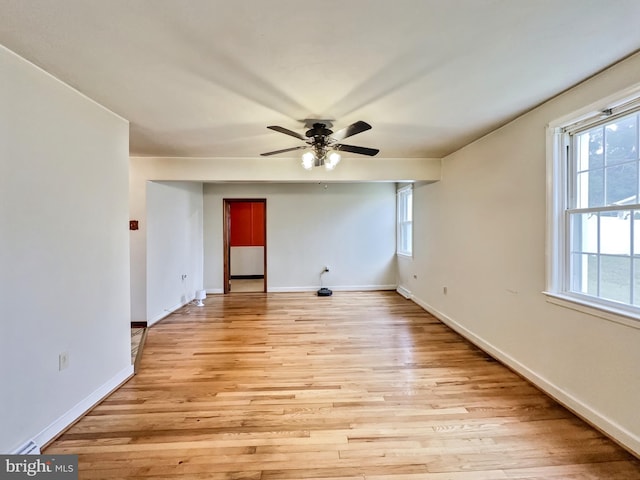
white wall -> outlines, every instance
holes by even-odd
[[[396,288],[395,249],[395,183],[354,183],[326,184],[308,183],[304,184],[204,184],[205,238],[205,288],[211,292],[221,292],[223,287],[223,239],[222,232],[223,198],[266,198],[267,235],[267,291],[297,291],[318,289],[320,284],[320,273],[325,265],[330,266],[330,272],[324,275],[325,286],[336,289],[361,289]]]
[[[230,247],[230,276],[247,276],[264,275],[264,246],[237,246],[235,247]]]
[[[201,183],[214,182],[258,182],[263,185],[267,182],[293,182],[306,185],[316,185],[319,181],[336,182],[393,182],[413,179],[428,182],[439,181],[441,172],[440,159],[423,158],[387,159],[354,156],[353,158],[343,158],[338,168],[332,171],[321,168],[308,171],[301,168],[299,159],[289,158],[264,157],[227,159],[223,158],[190,158],[130,157],[130,206],[131,218],[139,221],[139,230],[131,233],[131,317],[133,321],[146,321],[148,312],[147,299],[147,220],[146,191],[148,181],[193,181]],[[205,259],[205,271],[212,281],[204,283],[213,291],[222,291],[222,266],[215,263],[222,248],[221,246]],[[386,277],[375,281],[389,281]],[[327,274],[326,281],[333,281]],[[205,245],[210,250],[212,245]],[[221,232],[217,238],[222,239]],[[395,278],[390,284],[395,284]]]
[[[130,287],[131,309],[131,321],[142,322],[147,322],[147,208],[146,204],[147,198],[147,187],[148,183],[145,175],[138,169],[134,168],[135,164],[132,160],[130,164],[129,191],[129,203],[130,219],[138,221],[138,230],[130,231]]]
[[[148,182],[146,203],[147,277],[147,321],[151,325],[171,312],[194,299],[195,291],[203,288],[203,203],[202,184],[187,182]]]
[[[129,314],[128,179],[128,123],[0,46],[0,70],[2,74],[0,99],[0,452],[11,452],[34,436],[40,444],[49,440],[95,402],[131,374]],[[58,372],[58,354],[68,351],[69,367]]]
[[[416,187],[414,193],[415,217],[414,258],[399,261],[400,285],[414,295],[416,301],[495,355],[636,452],[640,454],[640,416],[637,409],[640,396],[640,322],[635,328],[548,303],[542,292],[545,288],[545,140],[545,128],[548,123],[581,107],[640,81],[640,56],[636,55],[463,149],[443,159],[441,182]]]
[[[432,158],[391,158],[365,157],[356,155],[350,158],[344,158],[336,169],[330,171],[324,168],[315,168],[310,171],[303,169],[298,158],[263,157],[245,158],[202,158],[158,157],[131,157],[132,179],[134,191],[140,191],[140,183],[146,180],[216,182],[293,182],[297,183],[318,182],[362,182],[419,180],[432,182],[440,179],[440,159]]]

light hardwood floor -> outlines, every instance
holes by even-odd
[[[230,293],[242,293],[253,292],[255,293],[264,291],[264,279],[230,279]]]
[[[208,296],[205,307],[188,306],[149,329],[138,374],[46,449],[46,454],[79,453],[81,479],[297,479],[366,480],[613,479],[640,479],[640,462],[503,366],[488,357],[417,306],[392,292],[335,293],[333,297],[319,298],[310,293]]]

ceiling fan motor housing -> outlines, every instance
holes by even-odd
[[[328,128],[324,123],[314,123],[312,128],[306,132],[306,136],[310,138],[313,137],[328,137],[334,132]]]
[[[326,120],[318,120],[306,119],[305,123],[307,127],[311,127],[306,132],[304,136],[296,132],[284,127],[274,125],[266,127],[272,130],[285,134],[304,141],[306,145],[282,149],[270,152],[262,153],[261,156],[267,156],[280,154],[292,151],[310,148],[312,149],[317,164],[322,165],[326,156],[330,150],[343,151],[362,155],[375,156],[380,150],[371,148],[344,144],[339,143],[344,139],[371,129],[371,125],[363,121],[356,122],[342,129],[335,133],[331,130],[332,125],[332,121]]]

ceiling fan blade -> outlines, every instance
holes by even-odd
[[[308,144],[303,146],[293,147],[265,153],[262,153],[259,155],[264,156],[269,156],[292,151],[309,148]]]
[[[372,128],[369,124],[363,121],[358,121],[332,134],[331,136],[334,140],[339,141],[349,137],[368,130]]]
[[[267,128],[278,132],[286,134],[304,141],[308,140],[307,139],[307,138],[301,134],[280,126],[268,126]]]
[[[379,153],[379,149],[375,149],[371,148],[356,146],[342,144],[338,144],[333,146],[334,149],[363,155],[374,156]]]

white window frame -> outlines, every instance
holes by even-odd
[[[544,293],[550,302],[640,329],[640,307],[612,301],[597,297],[572,292],[569,285],[570,277],[569,253],[570,227],[568,222],[570,178],[572,165],[570,138],[572,134],[633,112],[640,108],[640,85],[636,85],[550,123],[547,129],[547,192],[546,287]],[[640,205],[624,206],[638,209]]]
[[[413,257],[413,185],[409,185],[401,188],[397,192],[397,228],[396,251],[397,255]],[[410,232],[408,239],[408,249],[402,248],[406,243],[405,238],[407,230]],[[408,205],[410,203],[410,209]]]

